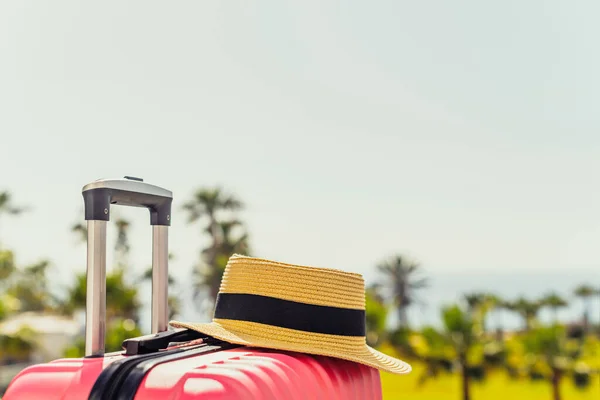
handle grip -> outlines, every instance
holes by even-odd
[[[125,355],[134,355],[152,353],[169,347],[172,342],[186,342],[208,337],[207,335],[188,329],[179,329],[173,331],[161,332],[156,334],[127,339],[122,342],[122,346],[125,351]]]
[[[126,177],[123,179],[110,179],[98,180],[85,186],[82,191],[84,199],[85,215],[85,220],[93,220],[110,221],[110,205],[113,204],[138,207],[145,207],[149,209],[151,218],[151,225],[170,225],[170,219],[172,200],[172,192],[157,186],[151,185],[138,178]]]
[[[145,183],[137,178],[124,177],[126,179],[99,180],[84,186],[82,193],[84,198],[85,212],[88,228],[87,256],[86,329],[85,350],[86,356],[100,356],[104,354],[105,348],[106,314],[106,229],[110,216],[110,204],[149,208],[151,217],[150,222],[153,227],[152,266],[152,316],[151,327],[152,333],[167,331],[168,309],[168,231],[173,193],[165,189]]]

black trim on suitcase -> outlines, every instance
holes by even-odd
[[[240,346],[216,340],[210,340],[203,346],[190,349],[180,353],[170,354],[154,358],[146,359],[138,363],[132,368],[128,372],[117,393],[113,392],[117,396],[112,399],[119,400],[133,400],[142,382],[149,371],[153,368],[161,364],[178,360],[195,356],[202,354],[206,354],[234,348]]]
[[[88,398],[90,400],[110,400],[114,399],[115,388],[120,385],[122,381],[127,375],[127,373],[139,363],[149,359],[161,357],[167,355],[179,353],[186,350],[180,348],[178,349],[168,350],[161,352],[132,356],[114,362],[102,371],[96,380]]]
[[[232,344],[208,337],[200,344],[187,347],[181,347],[152,353],[130,356],[112,363],[100,373],[92,389],[88,398],[90,400],[97,400],[134,399],[139,386],[148,372],[155,366],[164,363],[194,356],[200,354],[204,354],[232,348],[239,347],[239,345]]]

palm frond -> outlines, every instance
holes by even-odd
[[[414,290],[419,289],[425,288],[429,287],[429,282],[430,282],[429,278],[421,278],[413,282],[409,283],[409,287]]]
[[[575,296],[579,297],[584,298],[590,297],[595,295],[598,293],[597,289],[587,284],[583,284],[579,286],[574,290],[574,292]]]
[[[12,197],[9,191],[4,191],[0,193],[0,214],[4,213],[13,215],[17,215],[29,211],[28,207],[18,206],[12,205]]]
[[[78,224],[74,224],[71,228],[71,232],[73,232],[77,237],[80,241],[85,242],[87,241],[87,226],[81,223],[76,223]]]

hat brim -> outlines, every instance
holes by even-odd
[[[241,345],[327,356],[352,361],[384,371],[396,374],[406,374],[412,371],[411,366],[403,361],[384,354],[368,346],[362,336],[350,339],[341,336],[317,334],[246,321],[228,320],[216,320],[210,323],[190,323],[173,321],[169,324],[175,328],[187,328],[227,342]]]

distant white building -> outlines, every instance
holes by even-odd
[[[73,342],[78,335],[82,334],[85,328],[83,323],[72,318],[61,316],[30,312],[27,312],[9,317],[0,323],[0,334],[15,335],[25,328],[30,329],[36,333],[36,349],[32,355],[31,362],[36,363],[45,362],[63,357],[66,349],[73,344]]]

